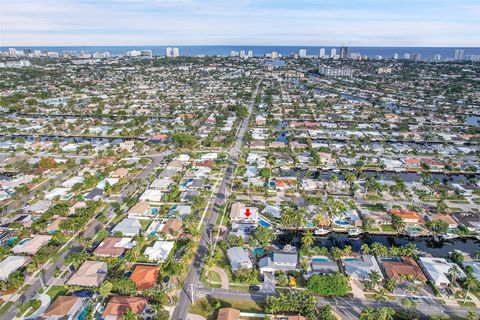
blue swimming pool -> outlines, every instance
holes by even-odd
[[[259,225],[263,226],[261,227],[265,227],[267,228],[271,227],[271,224],[266,221],[262,219],[259,219]]]
[[[329,262],[330,260],[329,258],[323,257],[316,257],[312,258],[312,261],[315,262]]]
[[[252,252],[254,256],[259,255],[261,256],[262,255],[266,252],[265,251],[263,248],[255,248]]]
[[[345,221],[339,220],[335,220],[335,224],[340,225],[349,225],[349,223]]]

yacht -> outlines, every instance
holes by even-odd
[[[357,236],[361,234],[362,234],[362,230],[358,228],[349,228],[347,229],[348,233],[348,236]]]
[[[314,232],[315,235],[320,235],[318,236],[326,235],[331,232],[330,231],[330,230],[325,229],[321,228],[317,229]]]
[[[443,235],[440,237],[444,240],[450,240],[460,237],[456,234],[451,233],[447,233]]]

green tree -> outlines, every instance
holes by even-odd
[[[315,239],[313,233],[309,230],[307,230],[307,231],[303,233],[302,238],[302,242],[310,248],[313,244]]]

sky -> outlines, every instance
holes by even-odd
[[[58,46],[99,45],[276,45],[335,46],[339,45],[358,46],[415,46],[480,47],[480,0],[255,0],[0,0],[0,46]]]

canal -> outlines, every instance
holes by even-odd
[[[388,247],[395,246],[400,247],[412,242],[416,244],[418,250],[426,252],[436,257],[444,257],[454,250],[459,250],[468,253],[473,257],[474,253],[480,250],[480,241],[472,238],[458,238],[450,241],[436,242],[430,237],[425,237],[411,238],[399,236],[377,235],[365,235],[361,237],[351,238],[346,234],[332,233],[325,237],[317,237],[313,246],[325,247],[329,248],[336,247],[343,249],[346,245],[350,245],[353,252],[360,252],[361,245],[366,243],[370,246],[377,241]],[[277,236],[277,243],[281,245],[291,244],[300,247],[301,245],[299,236],[292,233],[288,233]]]

